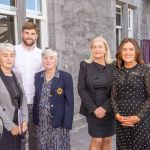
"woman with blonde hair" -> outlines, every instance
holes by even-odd
[[[80,69],[78,79],[78,92],[82,102],[81,103],[80,112],[81,114],[86,116],[87,121],[88,125],[88,130],[91,137],[90,150],[109,150],[111,149],[112,137],[115,133],[115,123],[114,118],[112,113],[112,109],[110,103],[111,76],[114,68],[110,54],[110,50],[107,42],[102,36],[95,38],[91,43],[91,54],[90,58],[80,63]]]

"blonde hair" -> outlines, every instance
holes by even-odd
[[[56,57],[57,60],[58,55],[57,51],[53,49],[49,48],[45,48],[42,52],[41,54],[42,58],[46,56],[47,56],[51,55]]]
[[[11,51],[15,53],[15,49],[13,45],[14,44],[8,43],[0,43],[0,50],[2,51],[6,51],[7,50]]]
[[[105,60],[106,64],[111,64],[113,62],[111,58],[111,55],[109,46],[107,42],[102,36],[99,36],[97,37],[91,41],[91,45],[90,43],[91,49],[92,49],[93,43],[97,41],[102,41],[103,42],[106,49],[106,51]],[[89,58],[85,60],[87,63],[92,63],[93,61],[93,59],[92,50],[90,56]]]

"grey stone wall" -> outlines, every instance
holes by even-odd
[[[149,39],[150,41],[150,1],[148,0],[143,0],[143,6],[141,10],[141,25],[140,23],[141,30],[140,35],[140,39]]]
[[[81,116],[78,114],[79,110],[80,103],[80,99],[77,93],[77,81],[80,61],[83,60],[88,57],[89,53],[89,45],[91,40],[97,36],[101,35],[105,37],[107,40],[111,48],[112,54],[113,56],[115,53],[115,7],[114,7],[116,3],[115,0],[105,0],[105,2],[102,0],[85,0],[87,1],[79,0],[55,0],[54,3],[55,38],[55,46],[59,51],[59,58],[60,56],[59,63],[61,68],[71,73],[73,77],[74,82],[75,102],[75,109],[74,111],[75,115],[74,120],[75,120],[74,124],[76,127],[76,122],[80,123],[84,120],[80,121]]]
[[[116,13],[115,15],[116,7],[116,3],[124,5],[124,8],[130,7],[134,9],[134,37],[137,39],[150,38],[150,6],[149,1],[145,0],[118,0],[120,1],[112,0],[53,0],[47,0],[48,16],[48,27],[49,45],[52,47],[56,47],[59,51],[59,67],[71,73],[73,77],[74,83],[75,102],[74,119],[74,126],[81,125],[85,120],[79,114],[80,99],[77,92],[77,81],[80,61],[88,57],[89,53],[89,46],[90,42],[93,38],[97,36],[102,35],[106,38],[110,46],[113,59],[116,52]],[[125,31],[123,35],[126,35]]]

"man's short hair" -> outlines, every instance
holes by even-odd
[[[22,33],[25,29],[32,30],[30,29],[35,29],[36,33],[38,33],[38,29],[36,25],[37,24],[32,23],[34,22],[28,21],[22,26]]]

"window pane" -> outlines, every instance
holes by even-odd
[[[132,27],[131,26],[131,21],[130,23],[131,19],[130,11],[128,11],[128,28]]]
[[[9,42],[13,44],[15,44],[15,38],[14,23],[14,18],[13,16],[1,15],[0,13],[0,42]]]
[[[116,7],[116,11],[117,13],[121,13],[121,8]]]
[[[121,41],[121,29],[116,28],[116,47],[118,50],[118,47]]]
[[[35,4],[35,0],[26,0],[26,7],[27,9],[36,10]]]
[[[37,0],[37,11],[41,11],[40,12],[42,11],[42,8],[41,5],[42,7],[41,0]]]
[[[41,12],[42,11],[41,7],[42,9],[41,4],[42,6],[41,1],[42,0],[26,0],[26,9],[28,9],[32,10],[36,12],[37,11]]]
[[[117,26],[121,26],[121,14],[116,14],[116,24]]]
[[[0,0],[0,4],[8,5],[11,6],[15,6],[15,0]]]

